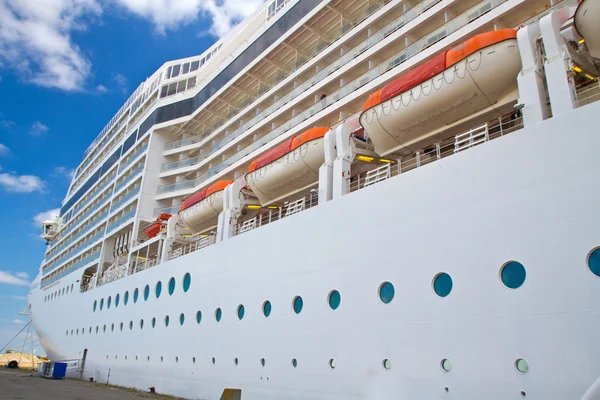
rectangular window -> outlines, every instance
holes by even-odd
[[[189,71],[190,64],[188,63],[184,63],[182,66],[182,74],[187,74]]]
[[[187,80],[187,89],[189,89],[195,87],[196,83],[196,77],[192,77]]]
[[[276,8],[275,2],[274,2],[270,4],[268,8],[268,16],[271,16],[275,11],[275,6]]]
[[[190,71],[196,71],[199,67],[199,61],[195,61],[193,62],[192,62],[190,67]]]
[[[175,65],[174,67],[173,65],[172,73],[171,77],[173,78],[179,76],[180,70],[180,65]]]
[[[172,68],[170,65],[167,69],[165,79],[169,79],[171,76],[171,72]]]
[[[167,96],[170,96],[176,93],[177,85],[177,83],[171,83],[169,86]]]
[[[181,93],[181,92],[185,91],[186,87],[186,81],[185,79],[183,80],[178,82],[177,87],[177,93]]]
[[[205,58],[207,62],[210,58],[211,56],[211,53],[208,53]]]
[[[282,5],[284,4],[284,0],[277,0],[277,8],[278,8]]]
[[[202,58],[200,61],[200,66],[204,65],[205,61],[205,58]]]

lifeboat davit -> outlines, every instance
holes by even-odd
[[[250,164],[246,178],[248,184],[258,199],[261,205],[265,206],[312,186],[318,181],[319,169],[324,162],[324,136],[331,129],[327,127],[316,127],[308,130],[282,143],[256,159]]]
[[[585,43],[591,56],[595,58],[600,58],[600,1],[596,0],[580,0],[574,16],[574,22],[578,33],[585,41]]]
[[[512,29],[504,29],[478,35],[455,47],[436,56],[419,67],[401,76],[369,96],[363,108],[363,112],[360,117],[360,122],[372,141],[376,152],[383,156],[405,147],[409,147],[442,130],[446,127],[468,116],[482,115],[489,111],[494,111],[498,105],[505,105],[513,102],[518,98],[517,77],[521,69],[521,62],[516,39],[516,31]]]
[[[223,201],[224,189],[234,182],[227,180],[222,180],[216,182],[208,187],[195,193],[183,202],[180,207],[179,216],[184,223],[193,230],[197,232],[206,229],[215,224],[216,219],[223,210]]]
[[[144,233],[147,237],[149,239],[156,237],[160,232],[165,221],[166,221],[173,215],[166,213],[161,213],[157,218],[155,222],[155,223],[144,229]]]

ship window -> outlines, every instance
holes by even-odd
[[[597,276],[600,277],[600,247],[597,247],[589,253],[587,261],[588,265],[589,268],[592,273]]]
[[[100,302],[100,311],[102,311],[104,304],[104,299],[102,298]]]
[[[150,290],[149,285],[146,285],[144,289],[144,299],[146,302],[149,296]]]
[[[168,91],[167,96],[175,95],[177,87],[177,83],[171,83],[168,88]]]
[[[115,299],[115,308],[117,308],[119,304],[120,299],[120,295],[118,294],[116,294]]]
[[[267,300],[263,304],[263,313],[265,317],[269,317],[272,307],[271,302]]]
[[[187,272],[184,276],[183,281],[183,288],[184,292],[187,292],[189,290],[191,283],[191,275],[188,273]]]
[[[202,317],[202,313],[201,311],[197,311],[196,316],[197,325],[198,324],[200,324]]]
[[[446,273],[440,273],[436,275],[433,281],[433,288],[436,294],[441,297],[446,297],[451,292],[453,285],[452,278]]]
[[[237,315],[239,320],[242,320],[244,316],[245,312],[245,307],[241,304],[240,304],[237,309]]]
[[[67,329],[66,332],[66,336],[68,336],[69,331]]]
[[[388,359],[384,359],[382,363],[382,364],[384,368],[384,369],[389,370],[391,369],[391,361]]]
[[[179,75],[180,71],[180,65],[178,64],[173,66],[172,71],[171,77],[177,77]]]
[[[297,359],[293,358],[291,363],[292,363],[293,368],[297,368]]]
[[[196,358],[194,357],[192,357],[192,361],[195,365],[196,361]]]
[[[111,332],[114,332],[114,328],[115,326],[113,322],[111,325]]]
[[[504,285],[509,288],[514,289],[519,288],[524,282],[526,278],[526,271],[523,265],[516,261],[510,261],[503,266],[500,273],[501,279]]]
[[[440,365],[441,369],[445,372],[450,372],[452,367],[452,365],[449,359],[444,358],[444,359],[441,360]]]
[[[218,323],[221,320],[222,316],[222,312],[221,308],[217,308],[215,312],[215,318]]]
[[[107,328],[105,324],[103,327],[103,333],[106,333],[106,328]]]
[[[236,358],[238,357],[234,358],[234,364],[237,366],[239,362],[238,358]]]
[[[341,296],[339,292],[340,291],[334,290],[329,294],[328,299],[329,305],[332,310],[336,310],[339,306],[341,301]]]
[[[124,327],[124,323],[122,321],[120,324],[120,331],[122,331]]]
[[[172,295],[174,292],[176,284],[175,279],[172,277],[171,277],[168,283],[168,291],[169,295]]]
[[[172,67],[170,65],[167,69],[165,79],[169,79],[171,76]]]
[[[166,317],[165,315],[164,324],[165,322],[165,327],[168,327],[169,325],[170,319],[168,315]]]
[[[185,74],[189,72],[189,70],[190,64],[188,63],[184,63],[182,66],[182,74]]]
[[[216,361],[215,357],[212,357],[212,363],[213,365],[217,362]]]
[[[181,326],[183,326],[185,321],[185,317],[184,313],[181,313],[179,317],[179,321]]]
[[[110,309],[112,298],[110,295],[107,300],[107,309]]]
[[[522,358],[520,358],[515,361],[515,367],[519,373],[524,374],[528,373],[529,367],[528,361]]]
[[[138,299],[139,295],[139,289],[136,288],[134,291],[133,298],[134,303],[136,303]]]
[[[165,85],[161,87],[160,97],[163,98],[167,96],[168,88],[169,85]]]
[[[190,71],[192,71],[192,72],[198,69],[199,67],[199,61],[193,61],[190,66]]]
[[[379,295],[380,299],[384,304],[388,304],[393,300],[395,293],[395,289],[392,283],[386,281],[382,284],[380,285],[379,290]]]
[[[298,314],[302,311],[303,305],[303,301],[302,297],[298,296],[296,296],[293,300],[293,309],[296,314]]]
[[[183,80],[178,82],[177,85],[177,93],[181,93],[181,92],[185,91],[186,87],[186,81],[185,79]]]
[[[97,326],[96,326],[95,332],[97,335],[99,331],[99,327]]]
[[[194,87],[195,87],[196,83],[196,77],[192,77],[187,80],[187,88],[188,90]]]
[[[133,321],[130,321],[129,325],[129,329],[132,330],[133,328]]]
[[[139,323],[140,329],[143,329],[144,325],[144,320],[142,319],[141,318]]]
[[[160,281],[158,281],[155,287],[155,292],[156,298],[159,298],[161,294],[162,290],[162,282]]]
[[[124,306],[127,305],[129,298],[129,293],[130,292],[126,291],[123,298],[123,302]]]
[[[97,300],[95,300],[93,304],[93,312],[95,312],[97,307]]]
[[[92,328],[90,325],[89,330],[89,334],[93,333],[92,332]]]
[[[336,367],[336,363],[335,358],[334,360],[333,358],[329,360],[329,366],[332,370],[333,369]]]
[[[266,362],[265,358],[261,358],[260,362],[262,367],[264,367],[266,363]]]
[[[177,355],[175,359],[176,363],[178,363],[179,359]]]
[[[151,321],[151,324],[152,328],[155,328],[156,323],[156,319],[154,316]]]

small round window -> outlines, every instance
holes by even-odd
[[[185,320],[185,316],[184,313],[181,313],[179,317],[179,321],[181,326],[184,325]]]
[[[140,319],[139,323],[140,329],[143,329],[144,325],[144,320],[142,319]]]
[[[445,297],[449,295],[451,291],[453,286],[453,282],[451,276],[446,273],[440,273],[433,279],[433,287],[434,291],[437,295],[441,297]]]
[[[144,301],[147,301],[149,297],[150,289],[149,285],[146,285],[144,289]]]
[[[161,294],[162,290],[162,282],[160,281],[158,281],[155,287],[155,294],[156,298],[159,298]]]
[[[266,362],[265,358],[261,358],[260,362],[262,367],[264,367],[266,363]]]
[[[339,306],[341,301],[341,296],[339,292],[340,291],[334,290],[329,294],[328,299],[329,305],[332,310],[336,310]]]
[[[184,292],[187,292],[189,290],[191,283],[191,275],[188,273],[187,272],[184,276],[183,281],[183,288]]]
[[[136,303],[137,303],[139,295],[139,290],[137,287],[134,291],[133,298],[133,302]]]
[[[391,369],[391,361],[388,359],[384,359],[382,363],[382,364],[384,368],[384,369],[389,370]]]
[[[241,304],[240,304],[237,309],[237,315],[239,320],[242,320],[244,316],[245,312],[245,307]]]
[[[129,293],[127,290],[124,294],[123,299],[123,304],[124,306],[127,305],[129,298]]]
[[[99,308],[101,312],[104,306],[104,300],[103,297],[100,301],[100,306]]]
[[[222,316],[222,312],[221,308],[217,308],[215,312],[215,318],[218,323],[221,320]]]
[[[119,304],[120,300],[120,296],[118,293],[115,297],[115,308],[117,308]]]
[[[294,312],[297,314],[298,314],[302,311],[303,307],[303,300],[301,296],[296,296],[293,300],[293,304],[292,302]]]
[[[267,300],[263,304],[263,308],[262,306],[264,316],[267,317],[270,315],[272,307],[271,302]]]
[[[330,359],[328,364],[331,369],[335,369],[336,365],[336,363],[335,359],[331,358],[333,359]]]
[[[384,304],[388,304],[393,300],[395,293],[395,289],[392,283],[386,281],[386,282],[382,283],[379,288],[379,295],[380,299]]]
[[[598,247],[591,251],[588,256],[587,261],[588,266],[591,272],[595,275],[599,277],[600,277],[600,247]]]
[[[526,271],[523,265],[516,261],[512,261],[505,264],[502,268],[500,274],[501,279],[504,285],[509,288],[514,289],[519,288],[524,282],[526,278]]]
[[[120,324],[120,331],[122,331],[124,327],[124,323],[122,321]]]
[[[168,327],[169,326],[170,318],[167,314],[164,319],[165,327]]]
[[[292,360],[292,364],[293,368],[296,368],[298,364],[297,359],[293,358]]]
[[[93,312],[95,312],[97,307],[97,300],[95,300],[93,304]]]
[[[133,328],[133,321],[130,321],[129,325],[129,329],[132,330]]]
[[[450,372],[452,368],[452,365],[449,359],[443,358],[440,363],[441,369],[445,372]]]
[[[201,311],[197,311],[196,316],[197,325],[198,323],[199,325],[202,319],[202,313]]]
[[[151,324],[152,328],[155,328],[156,323],[156,319],[154,316],[151,321]]]
[[[110,309],[112,300],[112,298],[110,295],[107,300],[107,309]]]
[[[528,373],[529,369],[529,366],[528,361],[522,358],[518,358],[515,362],[515,367],[519,373],[524,374]]]
[[[111,332],[113,332],[115,327],[114,323],[112,323],[111,326]]]
[[[176,283],[175,279],[172,276],[169,280],[168,285],[168,291],[169,295],[173,295],[175,289]]]

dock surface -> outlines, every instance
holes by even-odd
[[[153,399],[160,400],[174,400],[179,398],[144,392],[102,384],[70,379],[58,380],[40,378],[37,373],[32,374],[21,370],[0,369],[0,399],[5,400],[119,400]]]

